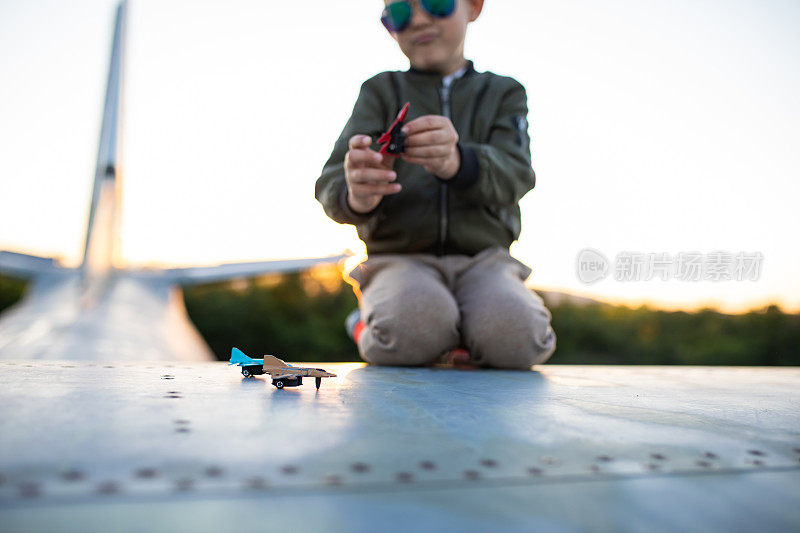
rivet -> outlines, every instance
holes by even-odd
[[[140,468],[135,471],[135,476],[142,479],[151,479],[156,477],[157,473],[156,469],[152,468]]]
[[[296,474],[299,470],[297,466],[293,465],[286,465],[282,467],[281,468],[281,472],[284,474],[288,475],[292,475]]]
[[[185,419],[178,419],[174,421],[175,424],[180,425],[186,425],[190,423],[190,421]]]
[[[24,483],[19,486],[19,490],[20,494],[23,498],[35,498],[41,495],[41,490],[40,486],[36,483]]]
[[[696,465],[705,468],[710,468],[712,465],[713,464],[707,461],[701,460],[696,462]]]
[[[426,460],[419,462],[419,467],[424,470],[432,470],[436,469],[436,464],[432,461]]]
[[[252,489],[265,489],[267,486],[266,480],[264,478],[256,476],[257,477],[252,477],[245,480],[245,487]]]
[[[480,477],[480,473],[474,470],[468,470],[463,472],[463,474],[466,479],[471,480],[478,480]]]
[[[654,471],[655,470],[659,470],[661,467],[662,466],[656,463],[646,463],[645,466],[648,470]]]
[[[651,455],[649,456],[653,459],[660,461],[664,461],[668,458],[662,454],[658,453],[649,454]]]
[[[183,397],[182,396],[175,394],[167,394],[169,395],[165,395],[164,398],[175,398],[179,399]]]
[[[493,468],[498,466],[498,462],[492,459],[482,459],[480,462],[481,465],[488,468]]]
[[[204,474],[208,477],[219,477],[222,475],[223,471],[220,467],[216,466],[209,466],[204,470]]]
[[[543,474],[543,470],[539,468],[535,467],[528,467],[527,470],[528,474],[537,476]]]
[[[162,374],[161,379],[167,380],[171,380],[174,379],[174,376],[170,375],[163,375]]]
[[[757,456],[763,456],[767,455],[763,452],[759,450],[754,449],[752,450],[748,450],[747,453]]]
[[[77,470],[74,469],[63,472],[61,476],[63,480],[72,482],[73,481],[78,481],[84,478],[84,474]]]
[[[407,472],[398,472],[395,476],[396,481],[400,483],[409,483],[413,481],[413,476],[411,473]]]
[[[102,368],[115,368],[115,367],[111,365],[107,365]]]
[[[121,490],[117,482],[111,481],[105,481],[98,484],[96,491],[99,494],[108,495],[117,493]]]
[[[187,478],[183,478],[177,480],[174,487],[176,491],[191,491],[194,486],[194,480]]]
[[[185,427],[179,427],[174,431],[181,433],[187,433],[191,431],[189,428]]]
[[[793,448],[793,451],[796,453],[800,454],[800,448]]]
[[[763,466],[764,464],[764,462],[762,460],[758,459],[748,459],[747,462],[755,466]]]
[[[327,476],[326,475],[325,482],[327,485],[336,486],[341,485],[342,481],[341,476],[335,474],[331,474]]]
[[[602,462],[609,462],[613,460],[613,458],[607,455],[601,455],[596,457],[596,460]]]
[[[703,452],[703,456],[709,459],[716,459],[717,457],[717,455],[711,452],[705,451],[707,452]]]
[[[350,466],[350,467],[353,472],[360,473],[364,473],[370,470],[370,466],[364,463],[355,463]]]

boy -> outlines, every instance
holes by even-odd
[[[550,315],[540,297],[523,285],[532,270],[509,255],[508,248],[520,233],[519,199],[534,186],[535,176],[530,164],[526,92],[517,81],[488,72],[478,73],[464,57],[464,40],[468,24],[478,19],[484,0],[417,0],[386,3],[381,20],[409,60],[411,69],[405,72],[384,72],[364,82],[353,111],[316,184],[316,196],[332,220],[355,225],[369,255],[350,275],[357,284],[363,328],[356,328],[355,339],[362,357],[369,363],[383,365],[423,365],[435,363],[448,353],[457,355],[456,362],[488,367],[526,369],[549,358],[555,348],[556,337],[550,325]],[[379,153],[373,141],[388,128],[405,102],[411,103],[405,125],[405,151],[398,156]]]

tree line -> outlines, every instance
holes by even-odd
[[[776,305],[742,314],[731,315],[708,309],[692,312],[672,311],[598,303],[549,302],[547,294],[542,293],[552,315],[552,324],[557,336],[557,349],[550,362],[554,364],[750,365],[800,365],[800,314],[785,313]],[[290,361],[360,361],[357,350],[344,328],[345,317],[358,305],[353,292],[335,270],[322,277],[319,272],[284,275],[235,283],[222,283],[185,289],[184,294],[188,313],[219,359],[227,359],[231,346],[246,346],[253,354],[271,353]]]
[[[552,324],[557,336],[557,349],[550,362],[554,364],[750,365],[800,365],[800,314],[785,313],[775,305],[741,314],[726,314],[710,309],[688,312],[595,303],[554,302],[543,296],[552,314]],[[188,314],[219,360],[227,360],[234,345],[251,354],[273,354],[286,360],[315,362],[360,361],[357,350],[344,328],[345,317],[358,305],[351,287],[342,280],[337,269],[324,267],[311,272],[277,275],[186,288],[183,292]],[[16,302],[23,294],[25,282],[0,275],[0,311]]]

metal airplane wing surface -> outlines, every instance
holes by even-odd
[[[216,266],[167,269],[163,275],[174,283],[185,285],[199,284],[245,277],[252,277],[277,272],[284,273],[309,269],[317,265],[335,263],[345,259],[348,255],[338,255],[326,257],[238,263],[223,264]]]
[[[0,251],[0,273],[23,278],[32,278],[44,274],[49,274],[61,271],[73,271],[59,266],[53,258],[36,256],[32,255],[7,251]]]
[[[797,532],[800,528],[800,369],[790,368],[543,366],[537,372],[371,367],[356,363],[327,365],[337,376],[318,392],[312,387],[277,390],[265,379],[243,379],[223,362],[163,363],[123,363],[0,361],[0,531],[193,531],[285,529],[295,531],[606,531],[613,532],[746,531]]]

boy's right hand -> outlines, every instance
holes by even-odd
[[[366,213],[376,208],[384,195],[398,193],[401,189],[401,185],[395,182],[397,175],[392,169],[396,160],[395,156],[381,154],[371,149],[372,139],[366,135],[355,135],[349,139],[349,149],[345,156],[344,163],[345,176],[348,188],[348,204],[352,210],[358,213]]]

